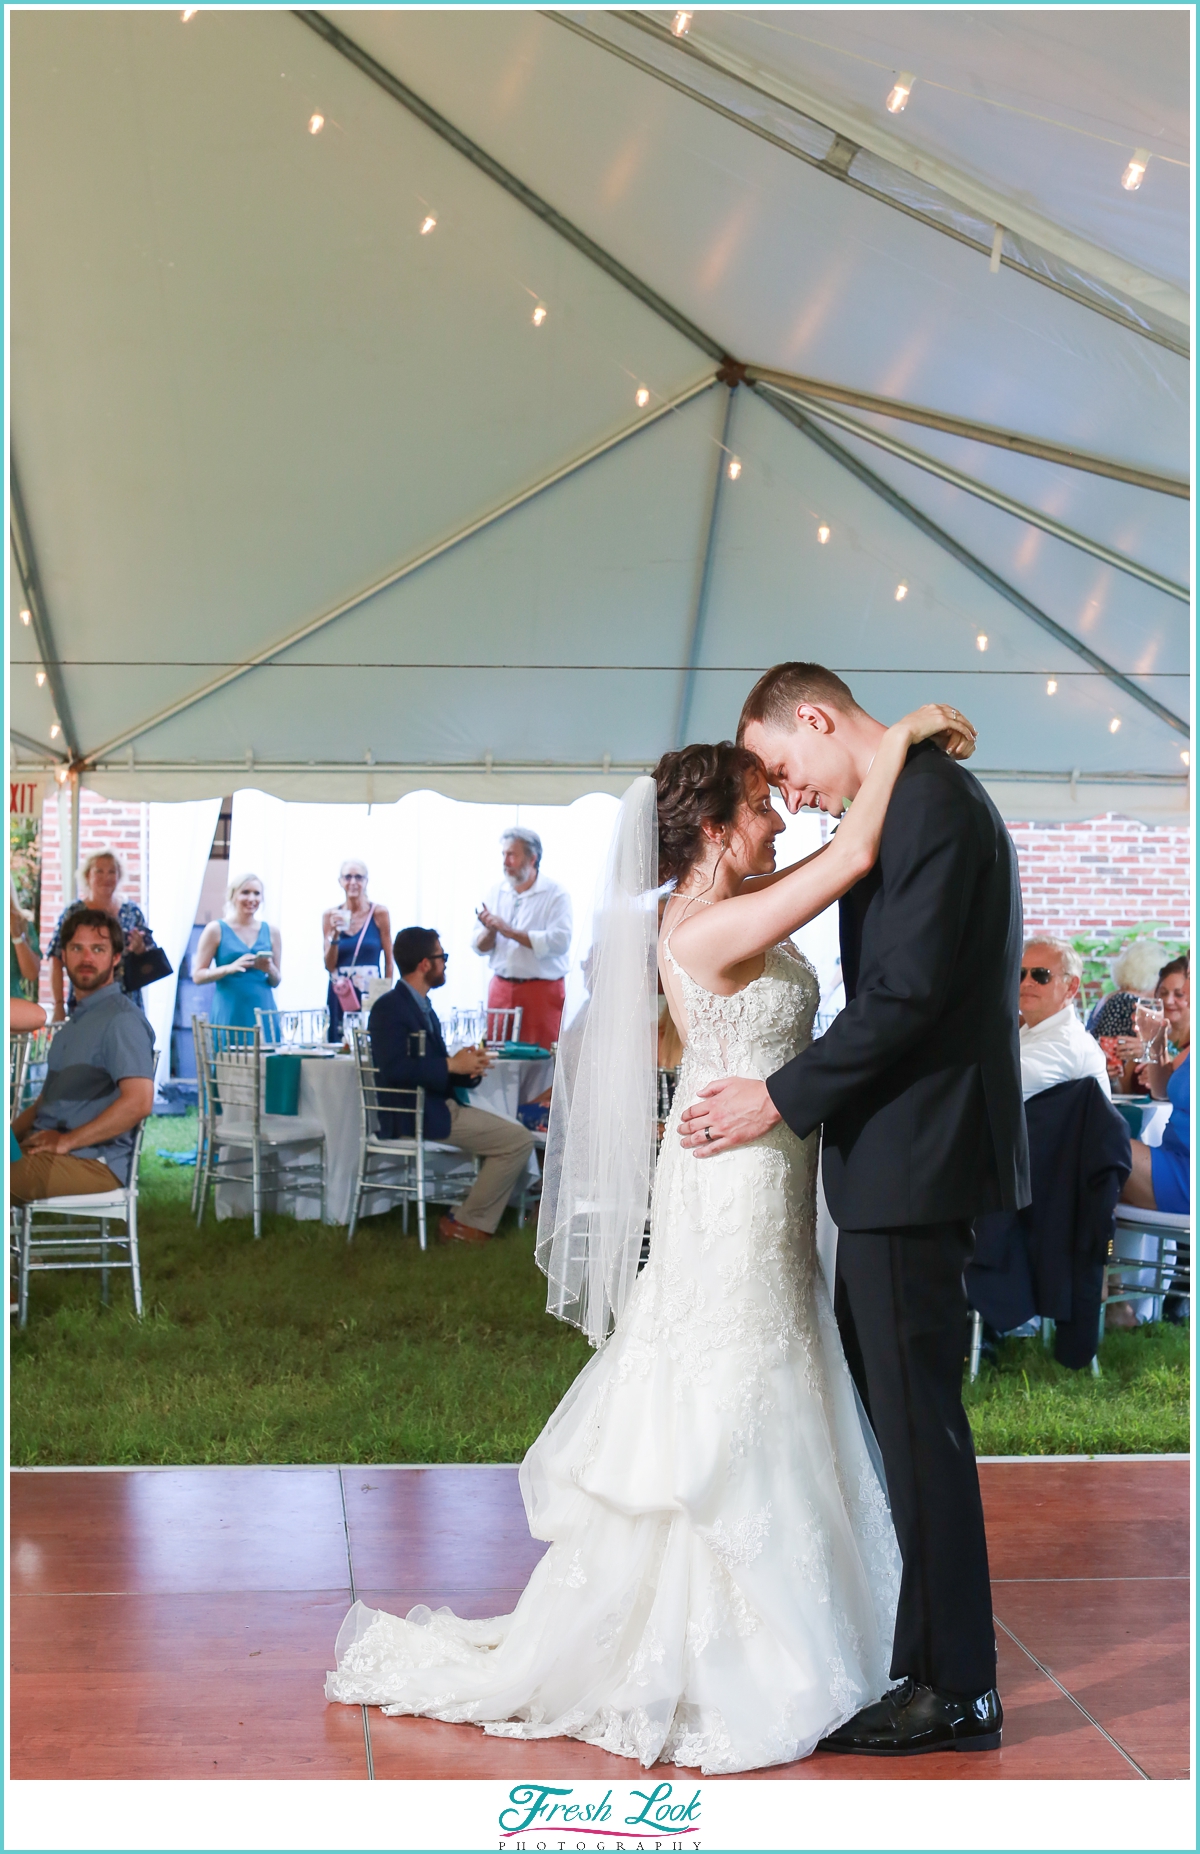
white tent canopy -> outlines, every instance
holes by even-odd
[[[1145,6],[1132,11],[699,11],[679,39],[667,14],[482,11],[26,11],[11,19],[11,394],[14,606],[13,759],[18,769],[56,763],[110,796],[190,800],[248,787],[289,799],[382,802],[425,787],[453,797],[544,804],[615,790],[677,740],[729,735],[748,684],[772,660],[812,656],[836,668],[883,719],[931,695],[956,702],[980,725],[979,769],[1010,817],[1186,814],[1189,695],[1189,15]],[[890,85],[914,76],[904,113],[885,110]],[[1137,191],[1120,186],[1133,156],[1147,169]]]

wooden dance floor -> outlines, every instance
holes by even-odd
[[[474,1728],[399,1718],[326,1703],[321,1690],[337,1630],[352,1596],[402,1613],[419,1601],[480,1617],[509,1611],[541,1549],[527,1538],[514,1468],[38,1470],[11,1474],[11,1774],[14,1779],[333,1778],[628,1778],[636,1766],[571,1740],[524,1744],[488,1738]],[[1005,1721],[1005,1748],[995,1753],[883,1760],[822,1757],[761,1773],[768,1779],[1031,1778],[1181,1779],[1188,1775],[1189,1583],[1188,1463],[1182,1459],[983,1463]]]

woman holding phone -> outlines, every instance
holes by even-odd
[[[256,919],[265,897],[261,880],[254,874],[244,874],[229,885],[224,920],[210,922],[203,930],[197,949],[193,981],[197,984],[215,984],[216,993],[210,1017],[211,1023],[254,1029],[256,1008],[274,1009],[273,990],[280,982],[281,941],[279,931]]]

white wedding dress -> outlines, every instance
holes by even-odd
[[[866,1441],[815,1246],[816,1136],[801,1142],[783,1124],[752,1145],[700,1162],[678,1144],[677,1118],[705,1084],[723,1074],[766,1078],[808,1043],[818,994],[814,972],[788,943],[769,952],[762,977],[731,998],[713,996],[680,971],[690,1035],[655,1180],[650,1255],[613,1334],[584,1368],[524,1460],[519,1476],[532,1536],[551,1542],[511,1615],[479,1622],[418,1606],[405,1620],[355,1603],[339,1633],[328,1698],[480,1725],[491,1734],[529,1739],[571,1736],[651,1766],[658,1759],[716,1774],[802,1759],[823,1735],[887,1690],[900,1561],[888,1508]]]

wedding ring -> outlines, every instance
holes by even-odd
[[[706,1140],[711,1141],[712,1139],[712,1131],[711,1126],[706,1126],[705,1131],[705,1136]]]

